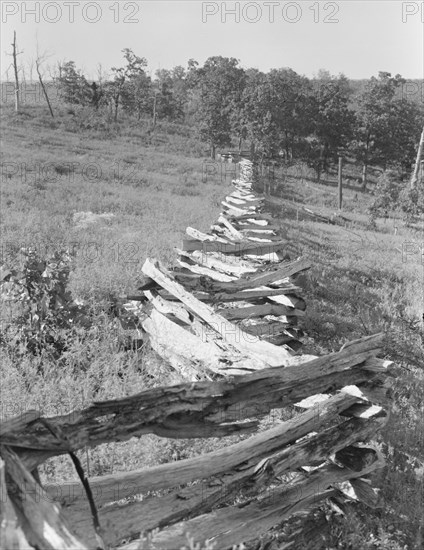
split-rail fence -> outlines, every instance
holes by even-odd
[[[301,322],[306,306],[295,276],[311,267],[306,258],[287,258],[287,242],[281,235],[275,219],[264,211],[265,201],[252,184],[252,162],[241,160],[239,179],[234,181],[234,190],[222,201],[223,211],[207,235],[189,227],[175,266],[169,270],[154,259],[147,259],[142,269],[146,279],[136,293],[123,300],[122,325],[134,328],[186,381],[176,385],[151,389],[120,399],[93,403],[90,407],[47,419],[35,411],[1,421],[0,498],[2,548],[70,549],[107,548],[131,550],[138,548],[176,549],[188,546],[189,538],[202,545],[208,544],[219,550],[258,539],[288,519],[325,501],[335,503],[347,499],[359,500],[374,508],[379,498],[368,477],[385,464],[377,445],[369,442],[388,420],[390,406],[387,385],[392,363],[381,358],[384,334],[377,334],[346,343],[341,350],[321,357],[300,354]],[[202,455],[147,468],[87,479],[74,452],[108,442],[120,442],[146,434],[179,439],[244,436],[237,442]],[[68,453],[82,481],[41,486],[36,468],[49,458]],[[278,547],[295,549],[301,532]],[[285,419],[270,423],[267,415],[280,409]]]

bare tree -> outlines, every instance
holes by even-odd
[[[21,52],[17,52],[16,37],[16,31],[14,31],[14,39],[12,45],[13,50],[12,51],[13,63],[12,61],[14,71],[15,83],[15,112],[19,113],[20,103],[20,96],[19,79],[18,72],[17,57]]]

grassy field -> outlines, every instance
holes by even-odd
[[[2,108],[1,117],[7,140],[3,146],[1,198],[2,263],[16,265],[20,246],[36,246],[42,257],[58,248],[71,247],[76,255],[69,285],[73,295],[91,305],[92,329],[74,338],[58,362],[47,353],[37,356],[18,352],[3,340],[1,404],[3,418],[36,407],[48,415],[64,413],[96,400],[129,395],[153,385],[175,383],[179,378],[151,350],[126,350],[121,344],[126,335],[106,311],[109,295],[135,291],[140,275],[140,268],[146,257],[154,257],[171,264],[188,225],[205,232],[220,212],[219,202],[229,188],[230,178],[223,178],[205,157],[206,146],[197,140],[191,128],[161,123],[153,134],[145,123],[124,120],[115,125],[106,115],[93,116],[89,111],[57,107],[56,119],[49,119],[41,106],[29,106],[18,116],[7,106]],[[322,354],[337,350],[347,341],[382,330],[388,334],[384,356],[397,362],[397,378],[393,378],[392,393],[394,404],[391,420],[378,442],[387,457],[388,467],[374,479],[386,503],[383,508],[372,512],[357,504],[345,509],[346,517],[333,515],[322,548],[401,550],[422,548],[424,455],[423,286],[423,227],[405,227],[398,218],[378,219],[373,227],[366,211],[372,196],[359,190],[356,167],[348,167],[342,215],[347,218],[343,227],[320,222],[303,211],[304,206],[330,216],[337,210],[336,175],[332,172],[316,184],[313,173],[303,167],[288,172],[276,171],[270,208],[289,241],[288,250],[293,256],[305,255],[314,263],[311,270],[298,278],[307,304],[304,353]],[[153,436],[78,453],[89,476],[121,471],[189,457],[238,440],[235,436],[224,441],[207,440],[169,441]],[[58,482],[76,476],[67,458],[48,460],[41,472],[41,479]],[[306,540],[300,548],[309,548]]]

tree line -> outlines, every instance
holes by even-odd
[[[243,69],[237,59],[218,56],[208,58],[202,67],[192,58],[185,69],[181,66],[156,71],[155,79],[148,75],[146,59],[135,55],[131,49],[123,49],[124,63],[122,67],[112,67],[110,78],[90,83],[73,61],[61,64],[56,79],[63,101],[73,104],[89,105],[96,109],[108,106],[117,122],[122,111],[139,119],[165,120],[186,123],[196,127],[200,138],[209,144],[212,159],[219,147],[227,147],[236,141],[239,149],[248,147],[252,153],[263,159],[301,160],[314,167],[318,178],[340,154],[348,155],[363,165],[362,184],[366,188],[368,168],[377,165],[385,169],[398,169],[406,174],[410,172],[424,120],[423,104],[403,95],[406,79],[386,72],[371,77],[359,91],[355,89],[354,83],[342,74],[334,76],[325,70],[320,70],[315,78],[310,79],[297,73],[290,68],[273,69],[266,73],[253,68]]]

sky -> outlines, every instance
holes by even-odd
[[[35,59],[37,50],[46,57],[45,73],[58,62],[73,60],[88,78],[95,79],[100,65],[105,73],[124,64],[122,50],[129,47],[137,55],[146,58],[152,77],[158,68],[171,68],[177,65],[186,66],[191,57],[202,65],[208,57],[218,55],[237,58],[243,68],[254,67],[266,72],[272,68],[290,67],[298,73],[312,78],[322,67],[335,75],[343,73],[351,79],[368,78],[384,71],[420,80],[424,75],[424,2],[375,0],[309,1],[248,1],[230,2],[193,0],[83,1],[11,1],[1,0],[1,79],[12,78],[11,61],[11,44],[16,30],[19,52],[18,62],[29,80],[31,62]]]

